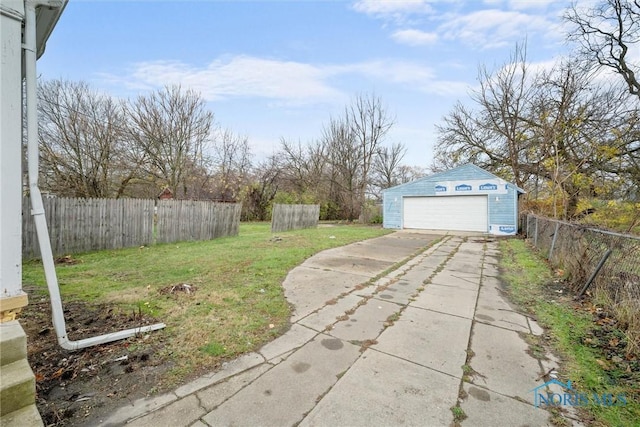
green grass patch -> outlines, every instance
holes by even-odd
[[[463,409],[458,405],[457,405],[450,408],[451,411],[453,416],[455,425],[460,425],[461,422],[467,418],[467,416]]]
[[[154,333],[165,336],[164,356],[174,367],[167,385],[178,383],[202,369],[213,367],[221,361],[258,348],[287,329],[291,312],[281,284],[289,271],[317,252],[390,233],[378,227],[346,225],[277,233],[277,239],[270,231],[270,223],[242,223],[238,236],[200,242],[185,242],[89,253],[72,256],[77,263],[56,266],[63,301],[77,301],[112,304],[125,312],[144,313],[166,323],[168,328]],[[30,300],[36,300],[48,295],[42,264],[38,261],[28,261],[23,264],[23,284],[30,294]],[[172,292],[177,286],[190,292]]]
[[[226,349],[222,344],[214,342],[211,342],[200,348],[200,351],[212,356],[221,356],[225,354],[226,353]]]
[[[553,276],[545,260],[533,253],[524,241],[513,239],[501,241],[501,268],[512,300],[519,304],[524,310],[535,314],[539,322],[547,331],[551,338],[550,343],[565,362],[560,372],[564,380],[571,380],[580,393],[601,395],[607,393],[614,395],[625,394],[627,402],[625,406],[587,406],[588,417],[595,419],[596,425],[617,426],[637,426],[640,419],[640,404],[638,392],[638,372],[622,372],[621,367],[608,360],[600,348],[588,344],[599,326],[594,320],[593,316],[570,298],[560,293],[561,284]]]

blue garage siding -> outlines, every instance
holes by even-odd
[[[488,219],[487,230],[493,234],[514,234],[517,230],[517,198],[520,191],[514,184],[507,183],[491,173],[472,164],[468,164],[445,172],[439,173],[408,183],[387,189],[383,193],[383,228],[398,229],[403,228],[403,197],[420,197],[454,195],[465,195],[461,190],[469,190],[468,194],[488,194]],[[436,185],[440,186],[436,192]],[[487,180],[486,185],[482,180]]]

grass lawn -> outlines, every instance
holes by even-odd
[[[622,394],[626,396],[626,405],[599,406],[595,405],[584,406],[582,414],[593,426],[637,426],[640,419],[640,377],[637,355],[625,353],[624,334],[614,328],[603,328],[602,316],[596,316],[598,311],[591,302],[580,303],[573,301],[572,296],[563,288],[560,280],[553,277],[546,262],[530,250],[527,244],[521,240],[512,239],[502,241],[500,246],[502,255],[501,266],[512,299],[535,316],[547,332],[549,339],[541,341],[538,345],[551,346],[564,362],[559,371],[562,381],[571,380],[579,392],[589,395],[609,393],[615,396]]]
[[[278,233],[278,239],[271,233],[269,223],[242,223],[238,236],[200,242],[186,242],[90,253],[73,256],[74,263],[58,265],[57,270],[63,302],[80,301],[92,304],[109,303],[122,312],[150,315],[167,324],[167,329],[150,334],[162,336],[164,342],[163,357],[173,365],[165,386],[174,385],[204,369],[210,369],[221,361],[258,348],[287,330],[291,310],[286,301],[281,284],[289,271],[317,252],[389,233],[378,227],[344,225]],[[30,289],[32,301],[47,293],[42,263],[30,260],[23,265],[23,284]],[[192,292],[169,292],[173,287],[187,284]],[[71,335],[71,339],[85,338]]]

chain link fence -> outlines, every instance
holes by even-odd
[[[571,288],[579,295],[590,289],[600,294],[617,316],[619,321],[636,343],[640,342],[640,237],[610,232],[542,217],[532,214],[527,214],[522,217],[522,229],[528,239],[550,262],[552,266],[563,270],[569,281]]]

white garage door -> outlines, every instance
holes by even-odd
[[[403,228],[468,231],[488,232],[488,219],[487,196],[483,195],[475,196],[445,196],[423,197],[404,197],[403,202]]]

